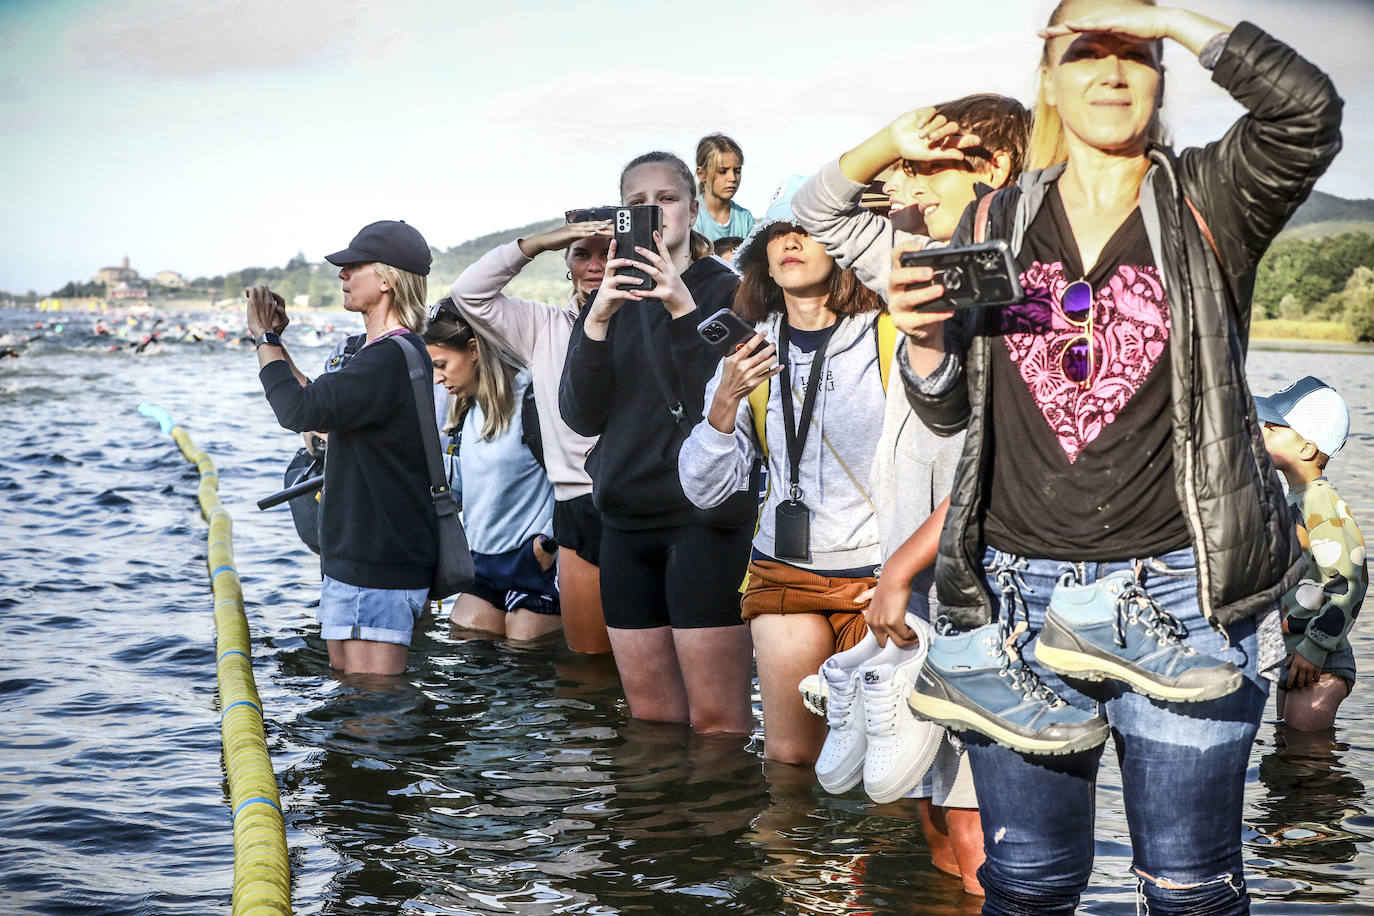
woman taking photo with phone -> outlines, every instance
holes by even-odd
[[[987,895],[983,913],[1072,913],[1092,871],[1095,779],[1107,735],[1114,736],[1140,901],[1152,913],[1247,913],[1250,908],[1242,871],[1241,814],[1247,760],[1267,696],[1266,668],[1279,598],[1302,572],[1302,562],[1246,384],[1244,353],[1258,259],[1340,148],[1340,101],[1326,75],[1251,23],[1231,28],[1186,10],[1068,0],[1055,10],[1045,31],[1029,173],[964,220],[952,243],[967,244],[976,234],[1009,241],[1028,297],[1022,306],[929,314],[913,310],[938,298],[941,288],[906,289],[931,277],[929,269],[893,267],[890,304],[897,324],[911,336],[902,352],[904,382],[916,412],[938,433],[968,428],[937,561],[938,595],[964,636],[939,636],[910,700],[914,709],[965,733],[988,844],[979,877]],[[1158,146],[1162,45],[1167,39],[1187,49],[1248,112],[1217,142],[1177,154]]]
[[[555,494],[553,533],[558,555],[558,589],[561,600],[564,636],[570,649],[580,653],[607,653],[611,649],[600,601],[600,516],[592,502],[592,481],[583,464],[597,439],[574,432],[563,420],[558,409],[558,388],[575,319],[604,278],[609,243],[608,222],[574,220],[575,212],[569,212],[570,222],[563,227],[498,246],[474,262],[454,282],[450,293],[460,312],[478,334],[501,349],[529,371],[542,438],[545,466]],[[565,305],[534,302],[507,295],[501,291],[541,252],[562,251],[572,286],[570,301]]]
[[[815,764],[826,736],[826,721],[805,710],[796,685],[838,649],[855,646],[866,633],[862,610],[853,599],[876,584],[874,573],[881,556],[875,510],[866,489],[886,405],[873,322],[882,301],[848,270],[840,270],[822,245],[797,226],[790,196],[803,179],[795,178],[781,190],[735,259],[742,277],[733,310],[757,327],[757,333],[724,359],[705,390],[706,415],[683,446],[679,468],[683,490],[696,505],[711,509],[748,484],[761,456],[768,462],[769,492],[760,513],[743,605],[755,649],[763,708],[766,759],[801,765]],[[749,394],[767,382],[766,416],[756,418]]]
[[[530,376],[507,361],[461,317],[452,299],[446,297],[433,307],[423,336],[434,368],[434,381],[449,391],[449,409],[445,429],[451,437],[448,483],[462,511],[475,574],[472,587],[454,599],[449,618],[459,628],[492,633],[520,642],[536,639],[562,629],[558,590],[553,569],[556,556],[551,536],[555,494],[523,430],[522,407]]]
[[[737,587],[743,577],[754,516],[754,495],[745,488],[714,513],[700,513],[683,494],[677,471],[678,451],[702,411],[702,391],[719,358],[695,330],[703,318],[730,303],[739,280],[729,267],[711,256],[692,261],[690,228],[696,215],[692,172],[676,155],[653,151],[633,159],[620,174],[622,204],[660,208],[661,230],[653,234],[654,246],[623,252],[612,246],[607,275],[574,324],[558,399],[564,421],[582,435],[600,437],[587,462],[595,505],[602,515],[601,596],[614,655],[633,718],[689,724],[700,732],[750,732],[753,722],[750,704],[751,651],[748,632],[740,618]]]

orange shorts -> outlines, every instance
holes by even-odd
[[[855,604],[854,599],[863,592],[876,586],[876,578],[833,578],[820,575],[780,562],[751,560],[748,567],[749,581],[741,602],[742,617],[746,620],[765,614],[813,613],[827,615],[836,638],[835,652],[840,652],[857,645],[868,632],[861,606]]]

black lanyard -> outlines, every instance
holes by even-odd
[[[787,321],[785,314],[779,324],[778,345],[782,367],[780,376],[782,405],[785,431],[785,441],[790,473],[789,488],[789,498],[798,502],[802,496],[799,484],[800,462],[810,427],[818,392],[822,366],[829,341],[838,322],[826,329],[813,355],[807,387],[803,396],[800,423],[795,423],[790,367],[790,344]]]

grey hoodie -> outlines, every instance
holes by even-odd
[[[793,565],[820,570],[848,569],[877,565],[881,558],[878,527],[868,489],[884,408],[873,313],[839,318],[827,349],[811,429],[803,449],[799,481],[803,500],[811,511],[811,561]],[[679,458],[679,474],[684,493],[697,507],[711,508],[748,485],[749,472],[760,451],[748,399],[740,402],[733,433],[721,433],[703,419],[684,443]],[[786,498],[788,470],[779,378],[770,381],[766,428],[770,489],[762,509],[754,546],[763,554],[774,556],[774,510]],[[789,356],[798,416],[804,380],[808,377],[813,356],[792,345]],[[757,325],[775,343],[781,313],[771,315]],[[721,377],[720,366],[705,388],[705,403],[709,406]],[[835,456],[837,450],[849,473]]]
[[[870,485],[877,512],[884,561],[914,532],[949,493],[963,442],[963,432],[950,436],[935,436],[915,415],[900,383],[899,369],[893,366]],[[860,208],[859,201],[866,186],[846,178],[834,159],[806,182],[793,197],[793,210],[812,237],[823,244],[840,267],[852,267],[861,281],[886,301],[894,240],[890,220]],[[934,597],[934,567],[919,574],[912,584],[913,602],[928,613]],[[898,232],[896,242],[926,237]],[[934,246],[945,243],[927,239],[927,244]]]

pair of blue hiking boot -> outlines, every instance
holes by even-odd
[[[1240,687],[1243,675],[1235,665],[1198,653],[1183,643],[1181,628],[1171,615],[1148,597],[1131,572],[1122,570],[1085,586],[1063,581],[1055,587],[1035,649],[1037,662],[1064,676],[1088,681],[1119,680],[1136,692],[1167,702],[1200,702],[1226,696]],[[1109,725],[1101,715],[1072,706],[1049,689],[1021,659],[1000,624],[993,623],[962,634],[933,638],[929,654],[907,700],[915,714],[955,730],[974,730],[1007,747],[1025,754],[1072,754],[1099,746],[1108,738]]]

